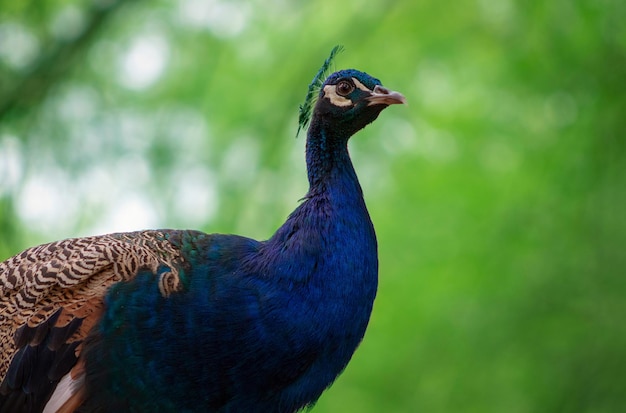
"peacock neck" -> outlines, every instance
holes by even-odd
[[[307,198],[324,194],[334,185],[347,186],[345,195],[352,195],[362,199],[362,192],[353,166],[348,153],[347,143],[350,136],[340,129],[330,127],[323,122],[314,120],[308,131],[306,149],[306,157],[307,171],[310,188]]]
[[[374,298],[377,269],[376,235],[364,201],[362,191],[347,149],[347,138],[332,132],[331,128],[323,128],[313,122],[308,133],[306,153],[307,168],[310,187],[304,201],[292,213],[287,220],[262,247],[262,252],[273,268],[282,270],[276,271],[274,279],[283,278],[289,286],[296,282],[307,282],[313,285],[333,285],[331,295]],[[293,268],[294,261],[298,263],[297,269]],[[367,285],[368,291],[361,291]]]

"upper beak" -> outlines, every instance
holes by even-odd
[[[406,104],[406,99],[400,92],[392,91],[382,86],[376,85],[370,96],[365,99],[368,101],[368,106],[379,104],[391,105],[394,104]]]

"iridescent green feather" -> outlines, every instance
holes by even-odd
[[[301,129],[306,129],[310,120],[313,108],[319,95],[319,91],[325,80],[331,67],[333,61],[337,54],[343,50],[343,46],[337,44],[331,51],[329,56],[326,60],[313,79],[308,88],[304,103],[299,106],[299,126],[296,135],[297,137]]]

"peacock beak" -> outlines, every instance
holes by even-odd
[[[370,96],[365,99],[368,101],[368,106],[382,104],[386,105],[399,104],[406,104],[406,99],[400,92],[392,91],[382,86],[376,85]]]

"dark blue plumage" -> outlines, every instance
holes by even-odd
[[[71,399],[79,412],[294,412],[314,403],[345,367],[365,334],[376,292],[378,267],[376,237],[347,148],[348,138],[375,119],[387,105],[405,102],[401,94],[384,89],[378,80],[354,69],[331,74],[321,87],[307,134],[306,162],[310,187],[305,199],[269,240],[260,242],[240,236],[169,230],[155,232],[112,235],[116,252],[139,241],[157,256],[129,266],[131,274],[122,282],[113,282],[106,292],[100,310],[94,312],[94,326],[82,336],[78,363],[65,369],[75,388],[64,396],[59,389],[52,397]],[[18,380],[7,382],[8,375],[0,392],[0,412],[3,398],[20,392]],[[161,258],[165,246],[176,252],[169,262]],[[163,280],[175,280],[169,290]]]

